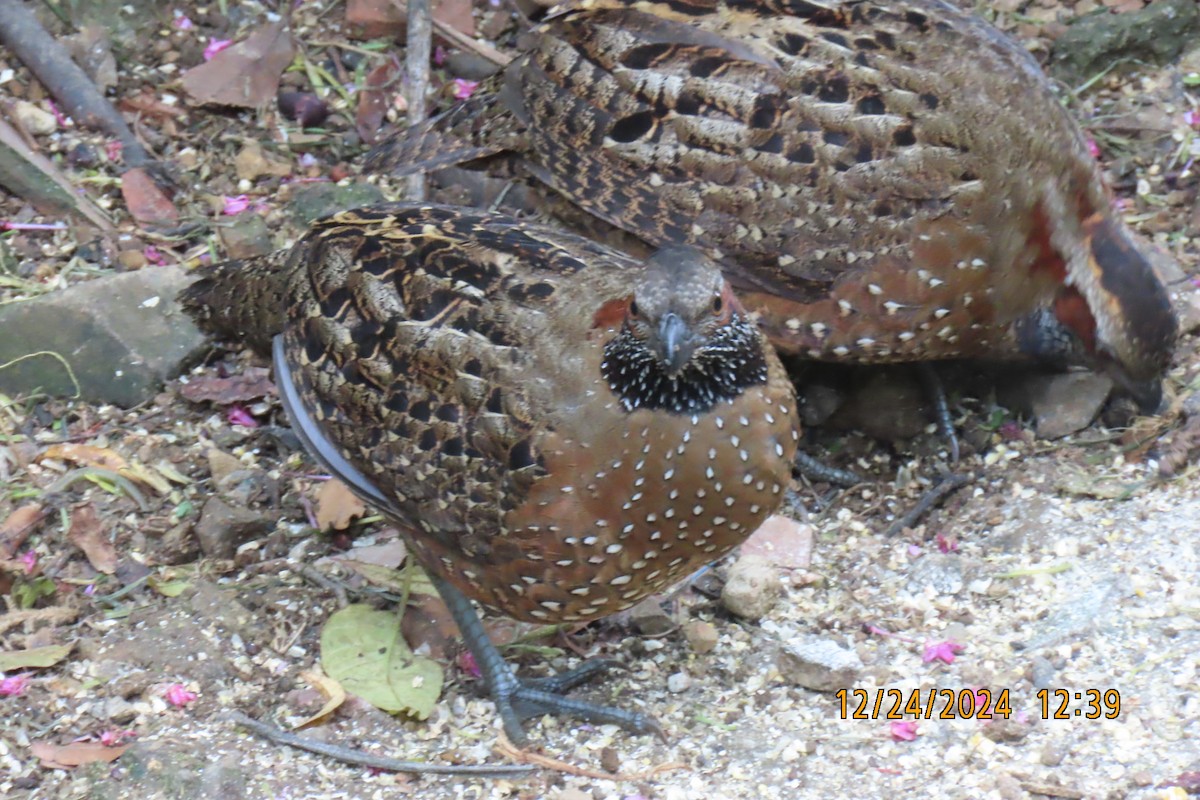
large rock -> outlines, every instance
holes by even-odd
[[[177,375],[183,363],[205,346],[205,338],[174,301],[177,293],[193,279],[182,268],[171,266],[108,276],[23,302],[0,307],[0,365],[0,392],[15,394],[39,392],[63,396],[75,395],[76,387],[71,375],[77,380],[81,398],[129,407],[149,399],[159,390],[165,378]]]
[[[1147,61],[1165,65],[1174,61],[1185,47],[1192,45],[1200,33],[1200,10],[1194,0],[1160,0],[1139,11],[1121,14],[1100,13],[1082,17],[1055,41],[1050,72],[1072,83],[1077,83],[1103,72],[1122,60]]]

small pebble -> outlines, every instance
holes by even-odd
[[[721,601],[725,608],[736,615],[749,620],[758,620],[768,613],[782,593],[782,583],[777,570],[766,558],[758,555],[749,555],[738,559],[729,569],[726,583],[721,595]]]
[[[691,685],[691,679],[685,672],[678,672],[669,676],[667,680],[667,687],[669,692],[676,693],[681,693],[687,690]]]
[[[717,644],[719,636],[717,629],[713,624],[700,620],[693,620],[683,625],[683,632],[692,651],[698,654],[705,654],[714,650]]]
[[[1058,766],[1064,759],[1066,752],[1065,748],[1061,743],[1053,742],[1047,742],[1042,749],[1040,755],[1040,764],[1047,766]]]

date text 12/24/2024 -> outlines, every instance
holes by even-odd
[[[873,690],[861,689],[840,689],[834,694],[838,698],[840,719],[866,720],[941,719],[1007,719],[1013,714],[1009,688],[994,692],[987,688],[954,690],[937,688],[905,690],[877,688]],[[1036,692],[1041,718],[1058,720],[1081,719],[1115,719],[1120,715],[1121,697],[1116,689],[1093,689],[1077,691],[1062,689],[1041,689]]]

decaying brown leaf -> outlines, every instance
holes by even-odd
[[[48,742],[32,742],[29,750],[42,761],[42,767],[65,769],[96,762],[107,763],[116,760],[128,749],[128,745],[110,747],[96,742],[77,742],[65,745],[60,745]]]
[[[324,719],[344,703],[346,699],[346,693],[339,682],[316,670],[302,671],[299,676],[323,694],[326,700],[321,709],[314,714],[294,726],[297,730],[311,725]]]
[[[366,76],[364,89],[360,92],[355,119],[356,130],[365,143],[372,144],[376,142],[379,131],[384,121],[390,97],[396,92],[394,86],[401,72],[399,62],[392,60],[388,60],[375,68]]]
[[[253,401],[273,393],[276,389],[270,378],[269,369],[261,367],[248,367],[240,374],[223,377],[212,375],[204,375],[189,379],[188,383],[180,385],[179,392],[186,399],[192,402],[212,402],[221,406]]]
[[[68,539],[85,554],[90,564],[98,571],[105,574],[113,574],[116,570],[118,558],[116,551],[94,509],[91,505],[84,505],[75,509],[71,515],[71,524]]]
[[[39,460],[47,458],[64,460],[84,466],[98,467],[118,472],[128,467],[128,463],[124,457],[112,450],[92,445],[66,443],[51,445],[39,456]]]
[[[144,169],[139,167],[126,171],[121,177],[121,191],[129,212],[139,224],[171,224],[178,221],[179,213],[172,202]]]
[[[295,50],[290,32],[284,20],[262,27],[246,39],[219,52],[209,61],[186,71],[182,77],[182,84],[186,92],[198,102],[249,108],[259,107],[275,99],[282,73],[293,61]]]
[[[0,559],[12,559],[36,525],[45,515],[43,507],[40,503],[28,503],[14,510],[0,525]]]
[[[366,508],[362,501],[343,483],[335,478],[324,483],[316,497],[316,520],[321,531],[345,530],[352,520],[365,514]]]

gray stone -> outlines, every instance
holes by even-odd
[[[1095,419],[1113,388],[1112,380],[1106,376],[1090,372],[1069,372],[1058,374],[1034,374],[1001,390],[999,398],[1001,403],[1014,410],[1030,416],[1035,420],[1038,436],[1047,439],[1060,438],[1085,428]]]
[[[208,557],[229,559],[234,557],[237,549],[241,544],[264,535],[272,529],[272,522],[266,516],[247,509],[231,505],[218,497],[211,497],[205,503],[195,530],[201,551]]]
[[[345,210],[379,203],[384,200],[381,190],[372,184],[359,182],[344,186],[326,183],[312,185],[297,192],[288,204],[288,215],[298,227],[308,227],[314,220]]]
[[[230,259],[242,259],[269,254],[275,249],[267,224],[262,215],[251,213],[237,215],[231,222],[220,229],[221,241]]]
[[[841,646],[835,642],[818,636],[797,636],[781,644],[778,654],[777,665],[782,677],[791,684],[816,691],[830,692],[850,687],[857,681],[863,665],[857,653]]]
[[[648,598],[635,605],[629,612],[631,622],[637,631],[643,635],[650,636],[661,636],[676,628],[676,623],[664,609],[661,603],[654,598]]]
[[[73,396],[77,387],[70,377],[73,372],[82,399],[129,407],[149,399],[160,390],[163,380],[178,374],[182,364],[206,346],[206,340],[175,301],[176,294],[193,279],[179,267],[173,266],[108,276],[33,299],[0,307],[0,365],[0,391],[11,394],[44,393],[61,396]]]
[[[1164,64],[1174,61],[1185,47],[1191,44],[1200,33],[1200,10],[1194,0],[1160,0],[1139,11],[1121,14],[1096,14],[1083,17],[1055,41],[1050,70],[1052,74],[1073,84],[1090,78],[1114,65],[1119,60],[1149,61]]]

